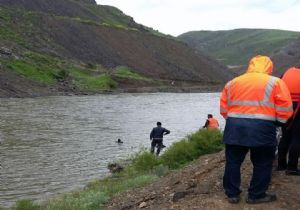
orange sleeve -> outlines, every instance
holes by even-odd
[[[228,108],[228,84],[230,83],[227,83],[223,89],[222,94],[221,92],[220,103],[220,113],[225,119],[227,118]]]
[[[291,96],[289,91],[286,85],[283,81],[284,80],[279,79],[275,87],[274,88],[275,103],[276,117],[277,121],[284,123],[293,115],[293,108]]]

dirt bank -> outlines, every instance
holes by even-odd
[[[101,90],[92,92],[90,91],[82,91],[77,89],[70,84],[71,82],[66,81],[60,82],[55,85],[51,86],[44,85],[40,83],[33,81],[27,79],[11,71],[5,69],[0,66],[0,98],[7,98],[12,97],[16,98],[33,97],[47,96],[72,95],[92,95],[104,93],[110,93],[114,94],[121,93],[137,93],[170,92],[216,92],[221,90],[222,85],[215,85],[213,84],[209,85],[205,84],[188,82],[174,81],[172,86],[172,81],[166,81],[161,85],[152,85],[146,86],[141,83],[143,82],[135,82],[123,80],[118,81],[118,88],[107,91],[101,91]]]
[[[128,191],[113,198],[106,206],[106,210],[149,209],[157,210],[178,209],[182,210],[199,209],[249,209],[253,210],[272,209],[300,209],[300,205],[299,201],[300,191],[299,187],[300,181],[300,177],[287,176],[282,172],[274,171],[272,182],[268,190],[277,192],[278,201],[272,203],[255,205],[250,205],[245,202],[245,198],[249,181],[251,177],[252,166],[248,157],[244,163],[242,169],[242,201],[238,204],[229,204],[224,195],[222,185],[222,179],[225,161],[224,156],[224,152],[204,156],[200,158],[192,164],[179,171],[173,172],[154,183],[142,188]]]

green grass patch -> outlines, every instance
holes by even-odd
[[[202,51],[207,53],[213,57],[220,60],[223,63],[227,65],[247,65],[249,60],[254,56],[258,54],[265,54],[271,56],[274,51],[277,50],[300,37],[300,32],[268,29],[234,29],[236,30],[220,31],[198,31],[190,32],[180,35],[179,39],[184,41],[188,43],[194,47]]]
[[[134,72],[133,70],[128,67],[124,66],[120,66],[114,69],[114,76],[122,78],[132,79],[135,80],[148,81],[148,82],[152,81],[152,80],[143,76],[139,75],[139,74]]]
[[[140,153],[133,157],[132,161],[131,170],[137,171],[138,173],[147,172],[157,169],[155,168],[162,165],[171,169],[175,169],[179,168],[196,159],[202,155],[207,154],[214,153],[223,149],[223,145],[221,141],[222,137],[222,133],[217,130],[215,131],[213,130],[202,129],[197,132],[189,135],[184,139],[171,145],[161,156],[157,158],[153,155],[146,151]]]
[[[95,76],[89,74],[89,72],[78,68],[71,68],[70,70],[69,68],[70,75],[73,79],[73,83],[78,89],[83,90],[88,90],[92,91],[101,90],[109,90],[113,89],[117,87],[117,83],[113,80],[111,76],[107,74],[103,74]]]
[[[19,74],[24,76],[32,80],[51,85],[55,83],[56,81],[56,73],[55,75],[56,70],[52,69],[51,67],[39,66],[29,62],[25,60],[10,60],[6,61],[2,61],[7,68],[16,72]]]

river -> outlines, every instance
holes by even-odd
[[[164,144],[168,146],[190,133],[195,131],[205,123],[207,113],[212,113],[220,122],[222,129],[224,125],[224,121],[219,114],[219,93],[149,93],[145,94],[122,94],[112,95],[47,97],[23,99],[0,99],[0,202],[0,206],[11,207],[18,199],[31,199],[37,201],[42,201],[60,193],[78,189],[86,185],[90,180],[108,175],[107,164],[116,160],[125,158],[144,147],[149,148],[150,143],[149,136],[151,129],[155,126],[157,121],[161,121],[164,127],[170,130],[171,134],[165,137]],[[119,138],[125,143],[120,146],[114,142]]]

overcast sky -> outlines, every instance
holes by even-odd
[[[120,9],[126,14],[134,18],[135,21],[158,30],[166,34],[170,34],[176,36],[188,31],[203,30],[225,30],[239,28],[266,28],[291,30],[296,31],[300,31],[300,0],[96,0],[98,4],[115,6]]]

